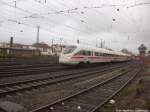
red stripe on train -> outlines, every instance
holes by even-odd
[[[112,57],[87,57],[90,59],[112,59]]]
[[[85,58],[83,57],[70,57],[73,58]]]
[[[85,57],[78,56],[74,57],[70,57],[73,58],[77,58],[78,59],[82,58],[95,59],[112,59],[112,57]]]

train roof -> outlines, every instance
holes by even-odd
[[[76,46],[79,48],[85,49],[88,50],[93,50],[97,52],[102,51],[100,52],[106,53],[118,55],[129,56],[131,55],[124,53],[123,53],[119,51],[110,50],[102,48],[98,48],[93,46],[84,45],[75,43],[76,44],[73,43],[71,43],[66,46],[73,46],[71,45]]]

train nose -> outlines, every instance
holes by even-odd
[[[66,55],[60,55],[59,59],[59,63],[66,64],[70,61],[71,57],[72,56]]]

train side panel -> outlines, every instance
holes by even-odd
[[[110,51],[105,49],[99,48],[95,48],[83,46],[77,45],[73,45],[71,46],[65,49],[67,50],[65,51],[61,54],[59,59],[59,63],[63,64],[72,65],[76,65],[82,63],[88,64],[93,63],[111,62],[117,62],[126,61],[130,60],[130,56],[120,52]]]

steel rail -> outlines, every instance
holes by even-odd
[[[124,85],[116,91],[110,96],[106,99],[100,104],[97,106],[92,110],[89,112],[96,112],[97,111],[105,104],[112,98],[117,94],[129,84],[137,75],[138,73],[139,75],[140,70],[139,70],[125,83],[124,84]]]
[[[39,67],[37,68],[23,69],[16,70],[12,71],[14,70],[5,72],[0,72],[0,78],[12,77],[16,76],[31,75],[39,73],[44,73],[53,72],[57,72],[59,70],[69,69],[67,67],[61,66],[51,66],[49,67]]]
[[[96,106],[90,106],[92,107],[88,109],[90,110],[85,110],[83,109],[82,111],[82,106],[78,108],[77,108],[74,110],[70,110],[70,111],[66,109],[65,111],[65,104],[65,103],[68,103],[69,106],[69,103],[72,107],[74,105],[71,105],[72,101],[75,100],[79,99],[80,98],[85,96],[83,95],[87,95],[91,91],[98,88],[99,86],[102,87],[106,84],[107,84],[116,79],[122,76],[125,76],[125,74],[129,73],[133,70],[130,69],[129,71],[126,71],[108,79],[102,82],[98,83],[98,84],[84,90],[76,93],[67,97],[60,99],[52,103],[45,106],[43,106],[37,109],[30,111],[33,112],[79,112],[77,111],[82,112],[94,112],[98,109],[100,105]],[[109,95],[111,96],[107,98],[103,101],[103,105],[104,103],[104,102],[108,101],[109,98],[110,98],[123,88],[128,82],[136,76],[139,71],[136,71],[135,75],[134,75],[126,81],[127,82],[122,85],[124,86],[120,86],[122,87],[113,92],[113,95]],[[66,107],[67,108],[73,109],[75,108],[70,107]],[[63,111],[63,106],[64,106],[64,110]],[[77,98],[78,96],[79,98]],[[82,103],[81,105],[83,105]],[[62,110],[60,110],[61,108]],[[96,100],[96,97],[95,98]],[[67,106],[67,104],[66,105]]]
[[[82,71],[74,73],[66,74],[59,76],[61,75],[51,76],[50,76],[46,78],[33,79],[25,81],[14,82],[12,83],[1,84],[0,87],[0,94],[1,98],[3,96],[9,95],[8,94],[10,95],[15,93],[20,92],[27,90],[30,90],[34,88],[38,88],[44,86],[46,86],[52,84],[58,83],[64,81],[70,80],[72,79],[84,77],[92,74],[96,74],[97,73],[106,71],[118,68],[120,68],[118,65],[117,67],[113,67],[102,69],[102,70],[98,68],[97,69],[93,69],[92,71],[90,70]],[[10,88],[7,90],[5,90],[5,88]],[[21,86],[22,85],[24,84],[24,87]],[[39,81],[43,81],[44,82],[42,82]],[[17,87],[17,88],[15,87],[16,85]],[[39,83],[37,82],[41,82],[40,83]],[[36,83],[38,84],[35,84]],[[20,85],[20,88],[19,86]]]
[[[9,72],[11,73],[6,73],[0,72],[0,78],[4,78],[17,76],[30,75],[36,74],[39,73],[43,73],[56,72],[59,70],[61,71],[62,70],[66,69],[66,70],[70,69],[74,69],[72,68],[68,67],[70,68],[62,66],[62,67],[61,69],[61,65],[60,68],[56,68],[58,67],[59,67],[59,66],[55,66],[57,67],[52,69],[45,69],[47,70],[43,69],[45,70],[40,69],[37,71],[38,70],[30,71],[26,72],[23,68],[22,73],[21,71],[17,73],[17,71],[13,73],[13,71]],[[128,63],[126,63],[121,63],[121,65],[124,65]],[[116,64],[116,66],[120,66],[120,64]],[[111,65],[109,66],[113,66],[115,65]],[[101,66],[104,67],[106,66]]]
[[[3,71],[10,69],[8,70],[11,70],[14,69],[12,70],[21,69],[33,67],[35,68],[40,67],[55,66],[61,66],[58,64],[44,63],[42,64],[38,63],[36,64],[28,64],[16,65],[10,66],[12,65],[4,66],[0,66],[0,70],[4,70]]]

